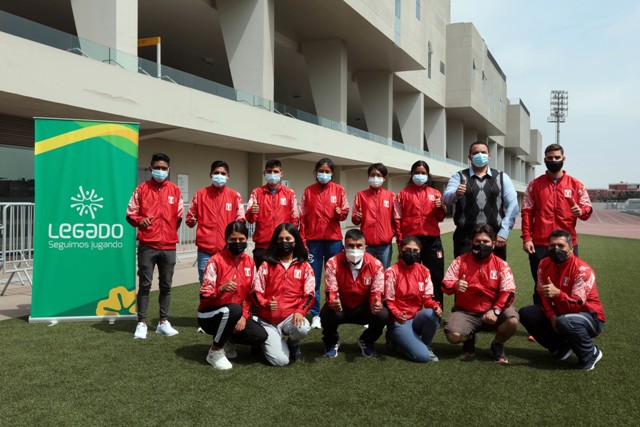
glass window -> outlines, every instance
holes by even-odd
[[[427,70],[428,74],[428,78],[431,78],[432,59],[433,51],[432,43],[429,41],[428,42],[428,65]]]
[[[421,0],[416,0],[416,18],[419,20],[421,20]]]
[[[0,202],[34,202],[34,148],[28,148],[0,145]]]

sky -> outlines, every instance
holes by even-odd
[[[584,183],[587,188],[607,188],[609,183],[624,182],[639,183],[640,134],[640,3],[636,0],[618,0],[610,2],[598,0],[451,0],[451,22],[472,22],[480,34],[507,77],[507,95],[510,100],[521,98],[531,114],[531,128],[539,129],[542,134],[542,151],[548,145],[556,142],[555,124],[546,122],[550,112],[550,90],[567,90],[569,94],[569,108],[566,122],[560,125],[560,144],[565,148],[565,171]],[[543,174],[544,164],[536,168],[536,175]]]

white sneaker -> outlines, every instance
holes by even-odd
[[[319,316],[313,316],[312,320],[311,325],[310,324],[311,329],[320,329],[322,328],[321,324],[321,320]]]
[[[177,330],[172,327],[169,321],[165,321],[158,324],[156,331],[157,334],[160,334],[168,336],[173,336],[179,334]]]
[[[224,349],[214,351],[210,349],[206,359],[208,363],[212,365],[215,369],[222,370],[228,370],[232,368],[232,364],[229,361],[225,355]]]
[[[147,334],[148,328],[146,324],[142,322],[138,322],[134,335],[134,339],[145,339],[147,338]]]
[[[227,341],[224,345],[224,352],[227,358],[229,359],[233,359],[237,358],[238,355],[236,349],[235,344],[229,341]]]

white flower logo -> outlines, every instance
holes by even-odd
[[[85,214],[90,214],[92,219],[95,219],[95,213],[99,208],[103,208],[102,204],[96,203],[104,200],[104,197],[99,197],[93,189],[90,191],[85,191],[82,186],[79,186],[79,192],[75,197],[71,197],[71,200],[76,203],[71,204],[70,207],[76,209],[81,217]]]

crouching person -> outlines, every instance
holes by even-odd
[[[290,223],[283,223],[276,227],[265,255],[265,261],[260,267],[253,282],[253,297],[260,323],[269,335],[263,346],[265,356],[270,365],[285,366],[291,361],[299,361],[302,357],[299,342],[307,336],[311,328],[305,316],[315,300],[315,278],[311,266],[308,262],[308,254],[296,227]]]

